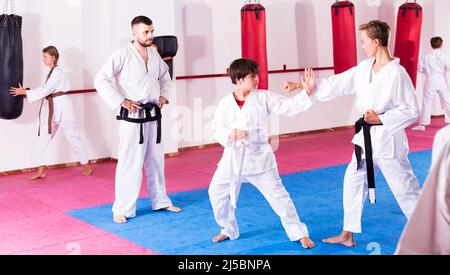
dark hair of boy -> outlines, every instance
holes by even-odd
[[[435,49],[441,48],[443,43],[443,39],[440,37],[433,37],[432,39],[431,37],[430,43],[432,48]]]
[[[255,61],[248,59],[242,58],[233,61],[230,66],[229,73],[231,79],[233,84],[236,84],[238,79],[242,79],[246,77],[248,75],[257,75],[259,72],[259,66]]]

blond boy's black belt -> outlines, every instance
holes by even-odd
[[[119,115],[116,116],[117,120],[121,120],[129,122],[134,123],[140,124],[140,137],[139,144],[143,144],[144,140],[143,129],[143,124],[149,122],[153,121],[157,121],[157,138],[156,142],[158,145],[161,141],[161,117],[162,119],[161,108],[157,105],[152,103],[140,104],[141,108],[139,111],[139,118],[128,118],[129,112],[125,107],[121,107]],[[151,116],[151,111],[155,108],[155,116]],[[145,117],[141,117],[143,113],[145,113]]]
[[[375,177],[372,152],[372,147],[370,129],[373,126],[378,126],[383,124],[372,124],[365,122],[364,117],[355,122],[355,134],[359,133],[362,128],[364,139],[364,148],[366,163],[367,176],[369,192],[369,203],[376,203],[375,186]],[[362,148],[355,144],[355,153],[357,161],[357,169],[358,171],[361,165],[362,155]]]

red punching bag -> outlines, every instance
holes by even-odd
[[[419,4],[415,3],[406,3],[400,6],[398,11],[397,20],[396,38],[394,55],[400,59],[400,63],[407,71],[415,87],[416,83],[419,50],[420,44],[421,29],[422,21],[422,8]]]
[[[355,11],[353,3],[349,1],[338,1],[331,6],[332,20],[333,46],[334,71],[336,75],[347,70],[357,65],[356,39],[355,22]]]
[[[268,67],[267,58],[266,35],[266,15],[264,7],[257,1],[247,1],[247,3],[241,10],[241,33],[242,57],[253,60],[259,64],[259,89],[268,89]]]

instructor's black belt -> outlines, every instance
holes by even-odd
[[[117,115],[117,120],[123,120],[128,122],[140,124],[140,137],[139,144],[143,144],[144,140],[143,129],[143,124],[149,122],[153,121],[157,121],[157,138],[156,142],[158,145],[161,141],[161,120],[162,116],[161,114],[161,110],[158,105],[152,103],[140,104],[141,108],[139,111],[139,118],[128,118],[129,112],[125,107],[121,107],[120,111],[120,115]],[[151,116],[151,111],[155,108],[155,116]],[[145,117],[142,117],[143,112],[145,112]]]
[[[373,162],[372,151],[372,145],[371,141],[370,128],[373,126],[383,125],[381,124],[372,124],[365,122],[364,117],[355,122],[355,134],[359,133],[362,129],[363,131],[364,141],[367,176],[369,192],[369,203],[376,203],[375,192],[375,178]],[[357,161],[357,169],[358,171],[361,165],[362,153],[362,148],[355,144],[355,153]]]

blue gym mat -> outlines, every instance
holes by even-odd
[[[112,220],[111,204],[70,211],[69,215],[119,236],[124,239],[161,254],[174,255],[287,255],[344,255],[393,254],[406,221],[382,174],[378,173],[376,180],[377,202],[374,206],[366,203],[362,219],[363,233],[354,235],[358,246],[352,248],[336,245],[322,243],[321,239],[336,235],[341,231],[343,219],[342,200],[342,183],[347,164],[283,175],[280,177],[292,198],[301,219],[307,225],[311,237],[316,243],[316,248],[309,250],[302,249],[299,243],[289,241],[278,217],[255,187],[249,184],[243,184],[236,213],[241,236],[236,240],[216,244],[211,242],[212,237],[218,234],[220,229],[215,223],[209,200],[207,189],[195,190],[169,195],[175,205],[183,208],[183,212],[177,214],[164,211],[152,211],[148,199],[139,199],[137,205],[137,217],[122,225],[114,224]],[[410,153],[409,158],[421,185],[426,178],[431,160],[431,150]]]

